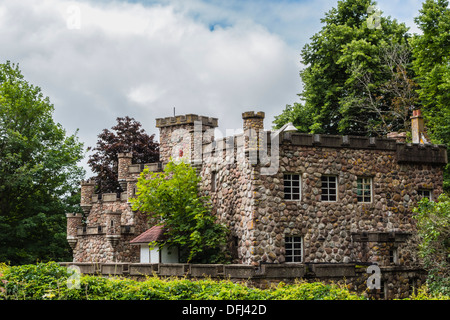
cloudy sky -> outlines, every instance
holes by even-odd
[[[85,0],[76,1],[54,0],[0,0],[0,64],[8,60],[18,64],[27,81],[39,87],[55,106],[54,118],[72,135],[79,128],[78,136],[85,146],[95,146],[97,135],[105,128],[111,128],[116,122],[117,117],[130,116],[141,122],[148,133],[158,135],[155,125],[155,118],[173,115],[173,108],[180,114],[194,113],[219,118],[219,130],[224,133],[228,129],[239,129],[242,125],[241,112],[253,110],[266,112],[265,128],[270,128],[275,115],[280,114],[286,105],[297,101],[302,85],[298,74],[302,66],[300,62],[300,50],[321,27],[320,20],[328,10],[336,6],[338,0],[188,0],[133,1]],[[418,32],[413,20],[421,7],[422,0],[378,0],[378,8],[386,15],[406,23],[411,33]]]

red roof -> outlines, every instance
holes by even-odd
[[[132,244],[136,244],[147,243],[154,241],[164,240],[164,233],[165,231],[164,226],[160,225],[155,225],[149,229],[132,240],[129,242]]]

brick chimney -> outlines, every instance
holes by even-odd
[[[427,144],[429,140],[426,134],[424,127],[424,120],[420,110],[416,109],[418,110],[413,110],[413,115],[411,118],[412,141],[412,143],[419,144]]]

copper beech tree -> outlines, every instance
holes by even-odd
[[[92,171],[96,175],[93,179],[95,180],[97,187],[96,193],[104,193],[121,191],[117,178],[118,168],[118,154],[122,152],[131,152],[133,156],[133,163],[142,164],[155,162],[159,161],[159,143],[154,140],[154,134],[148,135],[142,127],[141,123],[132,118],[126,116],[117,118],[117,124],[110,129],[112,130],[104,129],[98,136],[97,146],[91,150],[95,151],[89,158],[88,163]]]

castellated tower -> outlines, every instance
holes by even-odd
[[[218,125],[218,119],[191,114],[179,115],[174,117],[156,118],[156,126],[160,131],[160,161],[164,164],[169,162],[171,157],[173,159],[183,158],[189,161],[193,164],[200,164],[202,157],[202,147],[203,143],[208,143],[214,140],[214,130]]]

